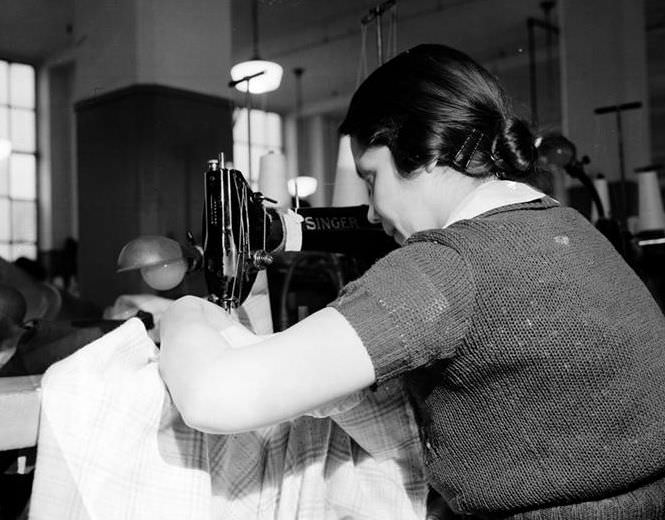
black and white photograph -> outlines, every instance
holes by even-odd
[[[665,520],[665,1],[651,0],[0,0],[0,520]]]

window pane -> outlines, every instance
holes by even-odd
[[[253,183],[257,180],[260,161],[260,157],[269,151],[282,152],[282,141],[281,118],[278,114],[264,111],[258,109],[251,111],[251,137],[252,157],[251,170]],[[235,111],[234,136],[234,162],[237,169],[247,176],[249,175],[248,163],[247,130],[247,110],[240,108]]]
[[[235,169],[239,170],[244,173],[248,172],[247,171],[248,159],[248,152],[247,145],[243,143],[234,144],[234,150],[233,161]]]
[[[4,159],[0,159],[0,197],[9,195],[9,157]]]
[[[22,154],[12,154],[10,158],[9,192],[11,197],[21,199],[35,200],[36,196],[36,161],[34,155]]]
[[[251,138],[252,144],[265,144],[266,133],[265,130],[265,112],[257,110],[251,110]]]
[[[235,116],[234,126],[233,130],[233,134],[234,142],[240,142],[247,143],[247,113],[246,109],[237,109]]]
[[[12,244],[12,260],[16,260],[20,257],[25,257],[33,260],[37,260],[37,249],[36,244],[32,243],[33,244]]]
[[[10,83],[9,100],[9,104],[13,106],[35,109],[35,72],[32,66],[21,64],[11,64],[9,68]]]
[[[282,140],[281,117],[275,113],[268,113],[266,119],[266,144],[271,146],[269,147],[276,151],[281,150],[282,144]]]
[[[10,218],[10,203],[9,199],[5,198],[0,198],[0,241],[9,241],[11,237],[10,226],[11,221]]]
[[[0,61],[0,104],[8,104],[8,63],[4,61]]]
[[[266,154],[266,148],[259,146],[252,146],[252,179],[254,182],[255,186],[252,186],[253,189],[256,189],[258,183],[258,179],[260,162],[260,157]]]
[[[31,201],[12,201],[11,207],[12,217],[12,240],[16,242],[25,242],[36,241],[36,203]]]
[[[0,258],[2,258],[8,261],[10,261],[11,260],[10,255],[10,247],[8,243],[4,243],[0,242]]]
[[[13,149],[17,151],[34,152],[36,144],[36,128],[35,115],[34,111],[22,109],[11,109],[11,115],[10,128],[12,144]]]
[[[7,108],[0,106],[0,138],[9,138],[9,112]]]

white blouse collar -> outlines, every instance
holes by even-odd
[[[443,228],[445,228],[458,221],[470,219],[493,209],[508,205],[527,202],[543,198],[545,194],[523,183],[503,180],[494,180],[483,183],[466,196],[453,210]]]

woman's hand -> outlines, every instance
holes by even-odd
[[[136,315],[138,311],[148,312],[152,315],[154,323],[154,327],[148,331],[149,337],[156,343],[160,343],[160,322],[163,314],[173,302],[173,300],[153,295],[145,294],[126,294],[118,297],[115,301],[113,307],[107,307],[104,311],[104,318],[115,320],[126,320]]]

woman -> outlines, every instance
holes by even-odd
[[[354,95],[340,131],[352,137],[354,161],[371,194],[370,216],[403,246],[377,262],[363,277],[347,286],[336,302],[287,330],[245,349],[231,349],[214,328],[224,317],[204,301],[188,297],[175,302],[162,320],[162,371],[177,406],[192,426],[208,431],[234,432],[279,422],[362,389],[404,375],[417,416],[429,482],[457,513],[491,518],[662,518],[665,514],[665,327],[663,316],[643,284],[611,246],[580,214],[559,204],[535,188],[539,183],[533,137],[524,123],[514,117],[495,78],[465,55],[442,45],[422,45],[402,53],[372,73]]]

